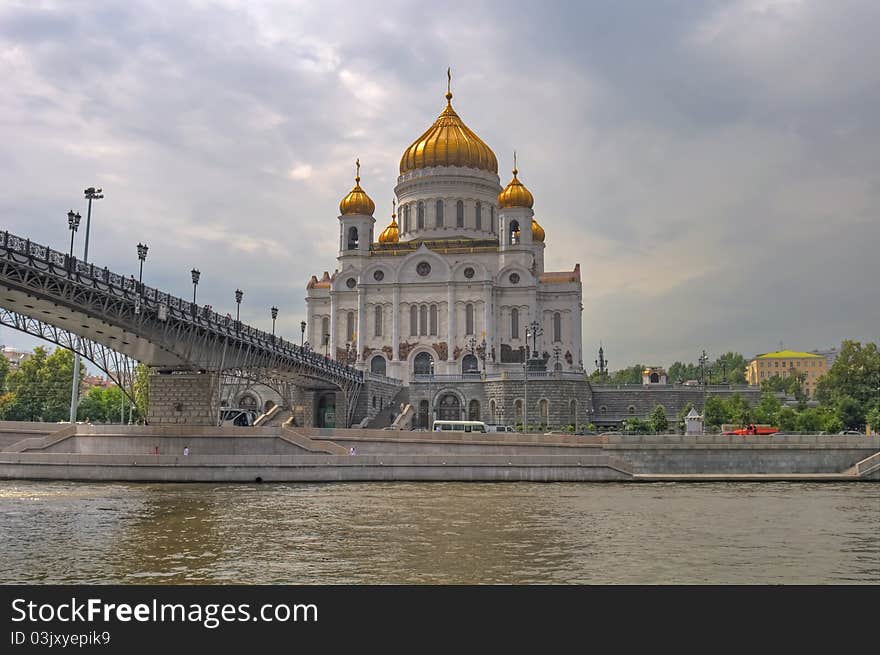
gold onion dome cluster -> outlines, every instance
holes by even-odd
[[[399,171],[401,175],[419,169],[446,166],[456,166],[484,170],[497,174],[498,168],[496,155],[475,133],[466,126],[451,106],[452,92],[448,91],[446,95],[447,106],[430,128],[411,144],[405,151],[400,161]]]
[[[380,235],[378,240],[380,244],[391,243],[397,243],[399,240],[399,230],[398,225],[396,222],[396,212],[393,210],[391,217],[392,219],[391,223],[384,229]]]
[[[375,204],[361,187],[359,183],[360,181],[359,170],[360,166],[358,158],[356,163],[357,169],[354,188],[344,197],[340,203],[339,207],[341,215],[363,215],[372,216],[375,210]]]
[[[531,193],[517,178],[518,169],[514,166],[513,173],[513,178],[505,188],[498,196],[497,200],[499,208],[512,208],[517,207],[532,208],[534,203],[534,199]]]

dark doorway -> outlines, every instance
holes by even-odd
[[[319,399],[317,410],[317,427],[336,427],[336,403],[335,393],[331,394],[322,394]]]
[[[438,409],[438,420],[461,420],[461,407],[460,402],[457,396],[453,394],[446,394],[440,398]]]

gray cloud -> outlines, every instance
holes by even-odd
[[[453,65],[456,110],[497,153],[506,184],[514,147],[520,154],[521,177],[535,195],[537,216],[547,231],[547,266],[568,269],[580,261],[584,276],[585,357],[603,340],[616,365],[695,359],[698,350],[760,352],[779,345],[807,349],[837,344],[842,338],[877,339],[880,320],[875,247],[880,240],[878,127],[877,5],[869,2],[809,3],[792,0],[754,0],[725,3],[454,3],[423,13],[408,3],[174,3],[21,3],[0,8],[0,69],[6,84],[0,107],[4,143],[0,164],[7,193],[0,197],[4,228],[65,249],[67,208],[84,209],[80,189],[93,184],[105,187],[106,198],[95,206],[91,250],[94,259],[120,271],[136,271],[135,243],[151,244],[145,274],[151,283],[188,296],[190,267],[202,269],[199,298],[231,312],[235,287],[244,289],[243,318],[268,326],[270,305],[280,306],[279,329],[294,338],[304,311],[304,285],[311,274],[335,267],[337,203],[353,184],[353,160],[361,157],[364,186],[376,202],[379,230],[387,222],[400,153],[442,110],[446,65]],[[31,345],[27,338],[4,331],[5,343]]]

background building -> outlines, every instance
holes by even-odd
[[[777,376],[784,378],[799,373],[805,373],[804,390],[808,397],[814,397],[817,380],[828,371],[828,360],[824,355],[786,350],[775,352],[760,354],[750,361],[747,368],[747,380],[749,385],[758,386],[767,379]]]

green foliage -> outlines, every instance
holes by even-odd
[[[700,375],[699,368],[696,364],[685,364],[679,361],[675,361],[667,370],[667,375],[669,383],[678,383],[679,381],[683,382],[688,380],[699,379]]]
[[[727,352],[716,359],[711,365],[711,370],[709,378],[709,384],[716,384],[729,383],[732,384],[746,384],[746,370],[747,362],[741,353]]]
[[[797,415],[794,409],[787,407],[783,407],[780,411],[778,416],[779,430],[785,432],[797,431]]]
[[[734,393],[730,398],[726,400],[726,407],[729,420],[735,423],[742,425],[752,422],[752,408],[745,399],[738,393]]]
[[[0,358],[0,390],[6,390],[7,377],[8,377],[10,370],[10,365],[8,361],[5,356]]]
[[[864,345],[856,341],[845,340],[832,367],[817,383],[817,398],[824,404],[834,404],[841,396],[848,396],[856,400],[866,411],[880,398],[880,353],[875,343],[871,342]]]
[[[134,394],[137,405],[137,410],[136,414],[141,417],[146,417],[149,404],[150,388],[150,377],[151,371],[150,367],[142,363],[138,363],[134,372]]]
[[[130,411],[134,422],[139,416],[139,410],[135,405],[133,409],[129,399],[117,385],[105,388],[95,387],[89,390],[78,406],[78,420],[94,423],[128,423]]]
[[[627,368],[616,371],[611,374],[609,382],[612,384],[642,384],[642,372],[645,367],[640,364],[636,364]]]
[[[694,406],[692,402],[688,402],[678,413],[676,417],[676,426],[680,432],[684,432],[686,428],[685,422],[685,418]]]
[[[865,414],[860,403],[855,399],[849,396],[840,396],[835,403],[835,412],[837,417],[846,429],[859,430],[865,426]]]
[[[704,425],[714,427],[718,427],[724,423],[729,423],[731,418],[730,411],[726,402],[720,396],[710,395],[706,399],[704,409]]]
[[[666,416],[665,409],[658,403],[652,411],[649,420],[652,430],[658,433],[664,433],[668,431],[669,424]]]
[[[32,356],[23,361],[17,370],[10,372],[7,378],[7,390],[14,396],[7,404],[5,411],[6,417],[12,420],[34,421],[39,420],[54,422],[69,418],[69,412],[74,356],[72,352],[61,348],[56,349],[50,354],[44,347],[36,347]],[[85,367],[80,363],[80,379],[85,375]]]
[[[880,405],[879,405],[870,410],[866,417],[866,422],[871,428],[874,433],[880,433]],[[0,398],[0,402],[2,402],[2,398]]]
[[[804,383],[806,379],[806,374],[798,372],[785,377],[774,375],[767,379],[761,382],[761,389],[765,392],[782,392],[794,397],[800,401],[806,401],[806,395],[804,389]]]
[[[779,413],[782,408],[781,402],[775,393],[765,391],[762,395],[761,399],[753,409],[752,414],[753,420],[758,423],[767,424],[772,426],[776,426],[778,422]]]
[[[653,432],[653,427],[650,421],[636,417],[627,417],[622,424],[622,430],[628,432],[639,434],[649,434]]]

